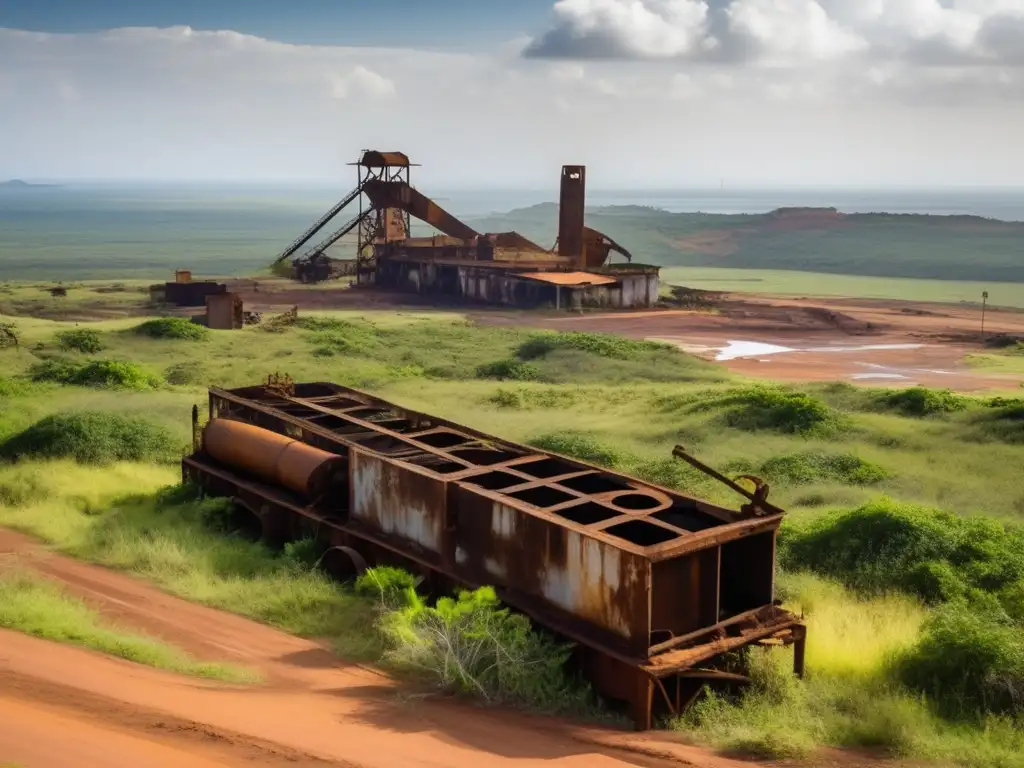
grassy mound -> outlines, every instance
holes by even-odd
[[[646,353],[672,350],[666,345],[653,342],[637,341],[614,335],[583,332],[545,332],[536,334],[520,345],[516,355],[523,360],[532,360],[544,357],[554,352],[562,350],[570,350],[587,353],[599,357],[624,360],[636,359]]]
[[[166,381],[170,384],[175,385],[193,385],[202,384],[208,381],[209,377],[209,373],[207,367],[201,362],[190,361],[175,364],[168,367],[165,372]]]
[[[133,332],[140,335],[158,339],[172,339],[198,341],[208,338],[210,332],[208,328],[197,324],[186,318],[170,317],[163,317],[145,321],[134,328]]]
[[[944,511],[882,499],[855,509],[830,513],[803,526],[785,526],[782,532],[780,557],[785,568],[811,571],[837,579],[853,588],[873,595],[897,589],[934,604],[963,599],[989,604],[988,596],[1010,595],[1024,577],[1024,530],[985,518],[965,518]],[[1009,598],[1002,607],[1008,612],[1018,610]],[[1013,617],[1024,621],[1024,614]]]
[[[729,427],[750,431],[768,430],[786,434],[826,437],[835,435],[847,427],[847,420],[842,414],[811,394],[778,386],[757,385],[731,390],[721,393],[708,393],[707,397],[700,399],[690,396],[679,402],[667,397],[661,406],[667,410],[684,405],[696,410],[723,409],[723,420]]]
[[[119,461],[144,461],[171,462],[180,456],[181,448],[167,429],[142,417],[108,412],[79,411],[50,415],[0,443],[0,459],[17,460],[30,458],[47,459],[69,458],[81,463],[104,464]]]
[[[534,381],[540,377],[540,372],[537,366],[530,363],[512,359],[504,359],[480,365],[476,370],[477,378],[503,380]]]
[[[879,402],[887,409],[895,411],[907,416],[918,417],[924,417],[961,411],[965,410],[969,407],[970,399],[956,394],[949,390],[936,390],[923,387],[912,387],[907,389],[880,395]]]
[[[41,362],[33,366],[30,372],[34,381],[89,387],[115,389],[145,390],[160,386],[163,380],[134,363],[112,360],[94,360],[87,362],[76,362],[64,359],[53,358]]]
[[[759,469],[759,474],[771,481],[797,485],[821,482],[835,482],[847,485],[875,485],[888,477],[888,472],[881,466],[865,460],[854,454],[848,453],[826,453],[814,451],[808,451],[775,457],[764,462]]]
[[[65,351],[77,352],[92,354],[99,352],[104,348],[100,334],[95,330],[77,328],[57,333],[55,339],[59,348]]]
[[[1000,620],[991,614],[957,603],[938,611],[925,623],[918,643],[895,660],[894,671],[898,678],[909,687],[926,695],[948,716],[956,718],[980,718],[987,714],[1018,715],[1024,712],[1024,640],[1021,636],[1021,627]]]

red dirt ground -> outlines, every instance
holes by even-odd
[[[980,330],[980,312],[976,307],[887,300],[799,298],[737,294],[708,294],[713,312],[664,309],[639,312],[585,313],[576,314],[482,309],[478,306],[450,304],[443,307],[412,295],[365,289],[309,289],[284,280],[266,281],[239,280],[230,287],[241,294],[248,308],[273,312],[296,306],[309,310],[344,309],[354,310],[439,309],[462,312],[482,324],[616,333],[631,338],[665,340],[712,360],[731,341],[767,343],[791,348],[796,351],[770,355],[754,355],[724,362],[727,368],[746,375],[784,381],[849,381],[864,385],[919,385],[967,391],[1017,389],[1024,377],[977,372],[964,363],[965,355],[987,352]],[[1024,310],[990,309],[986,316],[986,332],[1024,336]],[[865,349],[821,351],[825,348],[920,344],[915,349]]]
[[[177,599],[131,577],[54,554],[25,536],[0,529],[0,568],[30,568],[63,584],[117,625],[163,639],[205,660],[229,661],[262,671],[266,682],[255,686],[232,686],[180,677],[88,651],[0,630],[0,765],[10,762],[22,768],[233,768],[243,766],[306,768],[471,768],[511,766],[565,768],[663,767],[685,765],[719,768],[750,766],[674,742],[669,736],[638,734],[584,727],[549,719],[483,709],[437,697],[426,697],[405,693],[381,672],[341,662],[316,642],[296,638],[257,623]]]

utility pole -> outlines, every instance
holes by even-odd
[[[988,295],[989,295],[987,291],[983,291],[982,296],[983,301],[982,305],[981,324],[981,329],[982,339],[984,342],[985,334],[985,317]]]

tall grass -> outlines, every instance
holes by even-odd
[[[254,671],[228,664],[199,661],[175,647],[139,634],[104,625],[99,615],[80,600],[65,593],[56,585],[31,574],[20,572],[0,572],[0,628],[15,630],[40,638],[84,647],[140,664],[192,676],[236,683],[259,681],[259,676]]]
[[[0,503],[0,525],[37,535],[68,554],[141,576],[174,594],[277,626],[294,634],[328,638],[348,656],[356,658],[376,658],[379,652],[378,640],[364,632],[374,616],[369,605],[306,564],[243,539],[223,536],[209,528],[224,500],[201,500],[164,489],[177,480],[175,470],[123,462],[99,469],[58,460],[0,467],[0,498],[16,499],[16,504]]]

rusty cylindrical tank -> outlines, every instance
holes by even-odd
[[[202,444],[204,452],[219,462],[255,476],[270,484],[278,485],[310,500],[318,498],[331,485],[346,476],[345,458],[277,433],[246,423],[229,419],[215,418],[208,423],[203,432]]]

